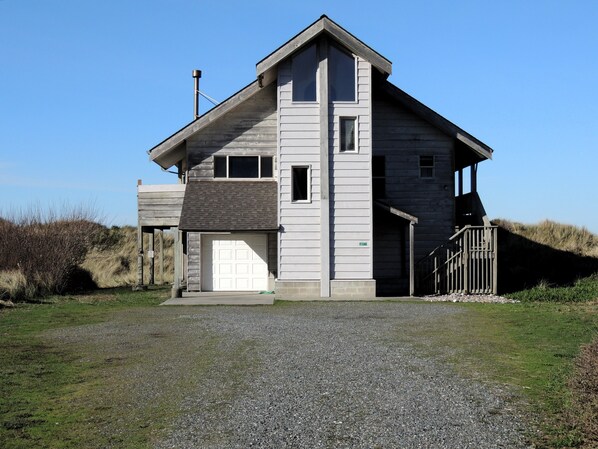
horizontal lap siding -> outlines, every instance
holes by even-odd
[[[279,234],[279,252],[278,280],[320,280],[320,274],[320,124],[318,103],[303,103],[293,104],[290,60],[280,63],[278,77],[278,102],[279,138],[278,168],[279,178],[279,219],[282,230]],[[292,165],[309,165],[311,169],[311,203],[293,204],[291,200],[291,169]]]
[[[187,154],[190,179],[213,178],[213,155],[234,155],[238,156],[251,155],[276,156],[277,133],[276,112],[276,86],[273,84],[264,88],[223,117],[208,126],[199,133],[188,140],[187,145]]]
[[[354,103],[330,103],[329,141],[330,173],[330,238],[331,272],[333,279],[372,279],[372,219],[371,196],[371,123],[370,115],[371,107],[370,97],[371,85],[370,79],[371,67],[368,62],[358,58],[357,78],[358,82],[358,101]],[[339,153],[340,141],[339,117],[357,117],[358,134],[357,139],[358,153]]]
[[[177,191],[138,192],[138,222],[140,226],[178,226],[181,213],[184,195],[184,189]]]
[[[200,270],[201,250],[200,246],[201,234],[197,232],[188,232],[187,237],[188,269],[187,267],[187,287],[188,291],[200,291],[201,287],[201,275]]]
[[[386,197],[398,208],[417,217],[419,221],[415,228],[415,259],[418,260],[439,245],[445,243],[454,231],[454,186],[453,159],[453,144],[451,139],[429,124],[394,102],[379,98],[374,98],[373,107],[373,155],[385,155],[386,167]],[[433,155],[435,159],[435,177],[430,179],[422,179],[419,175],[419,155]],[[387,272],[387,266],[382,257],[377,256],[375,272]],[[387,245],[383,238],[376,245]]]

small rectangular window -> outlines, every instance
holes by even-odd
[[[270,156],[261,156],[260,168],[261,174],[261,178],[269,178],[273,177],[273,158]]]
[[[229,156],[229,178],[258,178],[258,156],[247,157],[243,156],[241,157],[237,157]]]
[[[385,161],[385,156],[373,156],[372,161],[372,180],[373,198],[376,199],[386,198],[386,190],[385,192],[386,184]]]
[[[215,156],[214,159],[214,177],[220,178],[218,177],[226,178],[227,176],[227,157],[225,156]]]
[[[434,156],[420,156],[420,160],[419,164],[420,168],[420,178],[434,178]]]
[[[293,56],[292,61],[292,97],[293,101],[304,101],[315,102],[317,98],[316,85],[318,63],[317,56],[316,46],[312,45],[299,53]]]
[[[292,202],[310,201],[309,176],[309,166],[293,166],[291,175],[292,177],[291,181],[292,185]]]
[[[356,127],[356,118],[340,117],[340,152],[354,152],[357,150],[356,141],[356,136],[357,132]]]

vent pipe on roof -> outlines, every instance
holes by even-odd
[[[194,86],[195,90],[194,95],[194,119],[197,119],[199,116],[199,78],[200,80],[202,74],[201,70],[196,69],[192,71],[192,75],[194,79]]]

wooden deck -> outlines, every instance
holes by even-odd
[[[137,185],[138,211],[138,225],[143,228],[147,227],[156,228],[178,227],[179,223],[186,186],[183,184],[173,184],[169,185]]]

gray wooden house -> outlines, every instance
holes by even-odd
[[[179,184],[162,186],[138,185],[140,261],[152,253],[143,248],[142,234],[169,227],[176,231],[175,287],[192,291],[274,291],[279,298],[308,297],[339,298],[452,291],[469,292],[491,292],[496,290],[496,234],[485,216],[477,191],[477,164],[492,157],[492,149],[389,82],[391,62],[327,17],[321,18],[257,63],[254,81],[150,150],[150,160],[165,169],[177,168]],[[470,170],[470,186],[463,187],[463,170]]]

